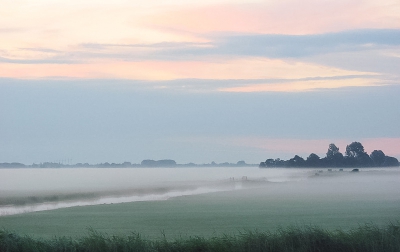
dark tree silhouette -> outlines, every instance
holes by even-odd
[[[364,149],[363,145],[359,142],[353,142],[349,145],[347,145],[346,150],[346,156],[356,158],[361,155],[366,154],[364,150]]]
[[[338,167],[343,166],[343,154],[339,152],[339,148],[334,144],[332,142],[329,146],[327,153],[326,159],[324,161],[325,165],[330,166]]]
[[[386,155],[382,152],[384,151],[378,150],[374,150],[370,155],[370,157],[373,161],[375,166],[382,166],[385,161],[385,159]]]
[[[265,162],[266,167],[275,167],[275,163],[274,159],[267,159]]]
[[[374,164],[372,160],[369,156],[364,150],[364,149],[363,145],[359,142],[353,142],[349,145],[347,145],[346,150],[346,159],[345,161],[346,165],[356,166],[363,167],[373,166]]]
[[[362,153],[356,158],[357,160],[357,166],[366,167],[374,166],[374,162],[373,161],[367,153]]]
[[[314,153],[311,153],[307,159],[306,161],[306,165],[312,167],[316,167],[320,166],[321,162],[320,157]]]
[[[326,154],[327,158],[329,159],[333,159],[335,155],[337,155],[339,152],[340,154],[339,149],[335,144],[331,143],[329,146],[328,150]]]
[[[297,155],[295,155],[294,158],[290,159],[288,163],[289,163],[289,166],[296,167],[300,167],[305,166],[305,160],[301,157]]]
[[[380,150],[375,150],[369,155],[365,152],[362,144],[358,142],[353,142],[346,146],[346,156],[339,152],[339,148],[335,144],[331,143],[325,157],[321,159],[317,154],[311,153],[306,160],[297,155],[289,160],[272,159],[268,159],[264,162],[260,162],[260,167],[360,167],[383,166],[400,166],[399,162],[396,158],[387,156]]]
[[[399,166],[399,162],[398,159],[394,158],[395,157],[386,156],[385,158],[385,162],[384,160],[383,166]]]

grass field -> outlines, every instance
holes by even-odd
[[[392,223],[381,228],[374,225],[365,225],[346,231],[341,230],[331,231],[310,226],[296,227],[289,227],[273,232],[249,232],[244,232],[237,235],[228,235],[206,238],[197,236],[170,240],[165,239],[153,240],[144,239],[138,234],[111,236],[92,230],[86,235],[75,239],[68,237],[56,237],[48,239],[33,238],[29,236],[23,236],[7,231],[0,231],[0,251],[12,252],[16,251],[21,252],[27,251],[32,252],[41,251],[39,252],[69,251],[74,252],[83,251],[88,252],[113,251],[168,252],[166,251],[198,252],[202,251],[207,252],[245,252],[310,252],[314,251],[325,252],[400,252],[400,223]]]
[[[361,175],[354,174],[343,177],[323,178],[316,178],[305,181],[284,183],[268,183],[260,187],[247,189],[173,198],[165,201],[153,201],[66,208],[57,210],[45,211],[0,217],[0,227],[19,234],[45,238],[68,236],[77,238],[88,234],[88,229],[91,228],[99,232],[111,235],[128,235],[133,232],[141,234],[144,239],[164,239],[170,240],[192,236],[211,237],[226,235],[233,235],[248,231],[274,231],[281,227],[311,225],[330,230],[340,229],[347,230],[358,227],[367,223],[373,223],[379,227],[398,220],[400,215],[400,199],[398,182],[371,174],[361,179]]]

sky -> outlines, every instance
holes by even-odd
[[[288,0],[247,1],[241,0],[162,0],[137,1],[73,0],[0,0],[0,162],[20,162],[28,164],[46,162],[82,163],[125,162],[139,163],[144,159],[173,159],[179,163],[237,162],[258,163],[269,158],[289,159],[297,154],[305,158],[311,153],[324,157],[330,143],[335,143],[343,154],[347,145],[355,141],[361,142],[368,153],[376,149],[400,159],[400,2],[396,0],[306,0],[302,1]]]

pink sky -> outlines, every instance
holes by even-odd
[[[292,157],[297,154],[306,159],[310,153],[316,153],[321,158],[325,157],[330,143],[334,143],[339,149],[344,156],[346,151],[346,146],[355,141],[361,142],[364,147],[365,152],[370,153],[375,150],[382,150],[386,155],[398,157],[400,156],[400,138],[373,138],[351,139],[299,139],[259,137],[215,137],[213,138],[189,138],[190,141],[196,143],[207,143],[211,145],[218,143],[221,144],[239,146],[245,146],[253,150],[258,150],[264,153],[266,158],[276,158],[287,159]]]
[[[361,74],[354,71],[309,63],[301,59],[253,59],[245,56],[233,59],[210,56],[205,60],[199,59],[179,63],[167,60],[161,64],[158,60],[146,59],[146,55],[158,50],[142,48],[126,51],[118,47],[109,47],[107,51],[81,47],[85,44],[141,44],[193,42],[213,42],[209,35],[228,34],[317,34],[357,29],[400,29],[400,4],[396,1],[369,1],[365,0],[345,1],[298,1],[239,2],[235,3],[224,2],[204,3],[195,1],[189,4],[181,4],[171,1],[164,4],[153,2],[146,4],[133,1],[129,3],[117,2],[113,5],[93,2],[82,4],[72,1],[67,2],[61,1],[38,1],[34,4],[22,1],[17,3],[9,2],[0,12],[0,33],[3,38],[0,42],[0,57],[13,61],[1,63],[0,77],[23,78],[51,78],[55,76],[75,78],[113,78],[151,80],[165,80],[186,78],[213,79],[293,78],[328,76],[339,76],[346,72],[350,74]],[[114,54],[132,54],[132,59],[122,62],[113,56]],[[95,60],[82,56],[77,59],[77,55],[93,55],[100,53],[108,55]],[[49,64],[43,64],[24,62],[25,61],[54,60]],[[249,88],[235,88],[236,92],[248,92]],[[58,64],[57,60],[69,60],[68,65]],[[356,84],[370,86],[371,82],[363,81]],[[293,91],[305,89],[288,86],[286,90],[293,87]],[[135,60],[135,55],[141,55],[142,60]],[[270,63],[259,65],[259,60]],[[261,87],[258,91],[269,91]],[[342,82],[339,87],[348,85]]]
[[[390,1],[323,1],[310,0],[302,1],[289,1],[272,1],[264,3],[240,4],[224,4],[195,7],[182,7],[165,12],[158,13],[146,20],[145,23],[156,28],[163,29],[173,29],[178,31],[203,33],[222,32],[265,33],[282,34],[291,34],[296,35],[335,32],[343,30],[353,29],[374,28],[400,28],[399,6],[398,2]]]

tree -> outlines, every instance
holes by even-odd
[[[320,166],[320,157],[314,153],[311,153],[307,159],[306,162],[307,166],[313,167],[317,167]]]
[[[297,155],[295,155],[294,158],[290,159],[289,162],[289,166],[292,167],[300,167],[305,166],[305,160],[301,157]]]
[[[274,167],[275,166],[275,162],[274,159],[270,159],[272,158],[268,159],[265,161],[265,165],[268,167]]]
[[[356,158],[360,156],[363,156],[363,154],[366,154],[364,150],[364,149],[363,145],[359,142],[353,142],[349,145],[347,145],[346,150],[346,156]]]
[[[353,142],[349,145],[347,145],[346,150],[346,161],[347,165],[362,167],[367,167],[375,165],[373,161],[370,157],[364,150],[364,149],[363,145],[359,142]]]
[[[287,161],[282,160],[279,158],[278,158],[274,160],[275,166],[276,167],[284,167],[286,162]]]
[[[332,142],[329,146],[328,150],[326,155],[327,155],[325,162],[326,165],[329,166],[333,166],[338,167],[343,165],[343,154],[339,152],[339,148],[334,144]]]
[[[339,149],[335,144],[331,143],[329,146],[328,150],[326,154],[327,158],[329,159],[333,159],[336,154],[337,156],[337,153],[341,153],[339,151]]]
[[[399,166],[399,162],[396,158],[388,156],[387,157],[386,155],[385,160],[383,164],[383,166]]]
[[[356,159],[357,161],[357,166],[365,167],[369,167],[374,166],[374,162],[373,161],[368,154],[364,152],[364,153],[359,154]]]
[[[386,155],[382,152],[384,151],[378,150],[374,150],[370,155],[370,157],[373,161],[375,166],[382,166],[385,161],[385,159]]]
[[[243,167],[247,165],[245,162],[246,161],[238,161],[236,165],[238,166],[242,166]]]

